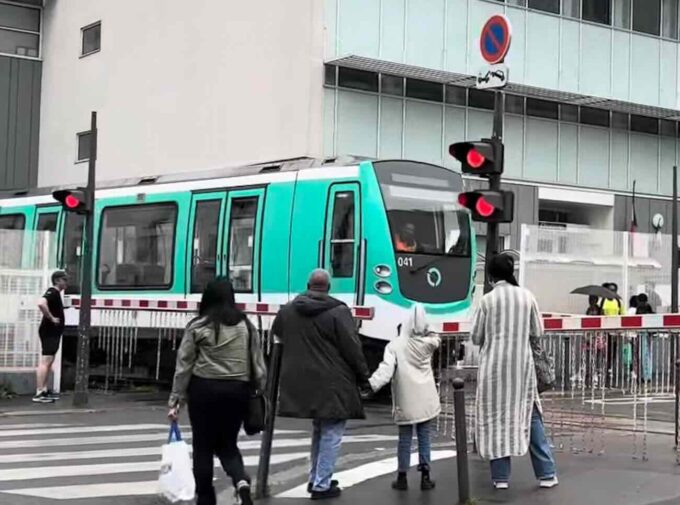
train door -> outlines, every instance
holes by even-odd
[[[85,217],[84,215],[71,212],[64,212],[61,225],[62,231],[59,235],[63,237],[59,254],[59,268],[65,270],[69,278],[69,283],[65,293],[68,294],[79,294],[81,285],[82,251]]]
[[[330,185],[327,203],[324,242],[323,267],[330,273],[332,294],[350,305],[361,303],[363,296],[363,287],[358,281],[363,275],[361,271],[362,246],[361,235],[361,213],[359,195],[359,185],[355,183],[343,183]]]
[[[226,193],[222,192],[194,193],[192,200],[189,228],[191,235],[187,255],[185,276],[187,293],[201,293],[207,284],[218,276],[223,275],[225,271],[222,250]]]
[[[45,207],[38,207],[36,210],[33,227],[36,232],[50,232],[50,234],[38,233],[34,239],[34,265],[39,268],[46,264],[51,269],[56,269],[58,263],[59,253],[58,249],[59,243],[58,239],[61,222],[61,214],[59,206],[47,206]]]
[[[225,273],[231,280],[239,302],[246,302],[259,301],[261,293],[260,276],[261,233],[264,192],[264,188],[254,188],[241,190],[229,190],[227,197],[225,219],[223,228],[225,240],[222,248],[225,267]]]

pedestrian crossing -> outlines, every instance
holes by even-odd
[[[156,495],[162,444],[167,443],[168,425],[163,423],[141,423],[135,424],[117,424],[99,425],[50,423],[0,425],[0,503],[4,503],[2,496],[14,495],[64,501],[82,499],[146,496]],[[302,430],[281,430],[275,432],[271,462],[271,472],[275,473],[277,468],[286,469],[292,465],[305,465],[310,445],[309,433]],[[253,476],[259,461],[260,439],[243,435],[239,442],[245,464]],[[344,438],[344,444],[359,446],[388,445],[394,443],[395,437],[386,435],[349,435]],[[190,443],[191,431],[189,426],[181,426],[183,438]],[[218,479],[225,481],[224,473],[220,470],[214,473]],[[216,469],[220,466],[216,459]]]

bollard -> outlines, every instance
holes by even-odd
[[[679,426],[680,390],[680,359],[675,360],[675,382],[674,386],[675,398],[675,416],[674,414],[675,422],[675,446],[676,452],[680,452],[679,441]]]
[[[255,494],[256,499],[264,498],[269,496],[269,491],[268,480],[275,421],[277,408],[280,370],[283,347],[281,340],[274,335],[274,342],[271,355],[269,372],[267,377],[266,392],[267,406],[265,428],[261,438],[261,443],[256,485]]]
[[[457,470],[459,497],[459,503],[464,504],[468,503],[470,498],[470,493],[469,474],[467,452],[467,442],[466,421],[465,404],[464,381],[460,378],[453,379],[454,397],[454,412],[457,461]]]

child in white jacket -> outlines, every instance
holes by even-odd
[[[430,436],[432,421],[442,411],[432,369],[432,355],[440,345],[440,339],[429,327],[423,306],[417,303],[411,311],[409,319],[397,338],[387,345],[382,362],[369,380],[372,389],[375,393],[392,380],[393,415],[395,422],[399,427],[398,458],[398,476],[392,487],[398,490],[408,490],[407,473],[410,465],[413,430],[415,426],[418,439],[419,463],[418,469],[421,473],[421,490],[429,490],[435,488],[435,483],[430,478],[431,447]]]

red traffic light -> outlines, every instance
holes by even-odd
[[[494,205],[485,199],[482,195],[477,201],[475,205],[475,209],[480,216],[487,218],[493,215],[496,209]]]
[[[477,149],[473,148],[468,151],[466,158],[468,164],[471,168],[477,169],[483,166],[486,161],[485,156],[480,153]]]
[[[514,209],[514,193],[510,191],[479,190],[475,191],[460,193],[458,196],[458,203],[469,210],[473,221],[491,223],[508,223],[513,221]]]
[[[81,205],[81,201],[76,197],[70,194],[69,195],[68,194],[64,200],[64,205],[70,209],[76,209]]]

